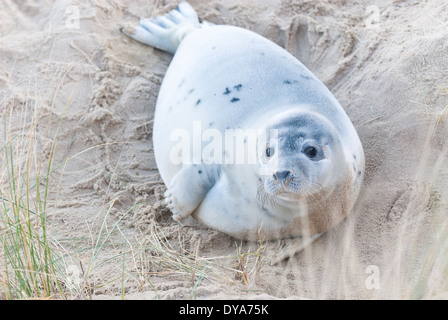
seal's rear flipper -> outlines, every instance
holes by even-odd
[[[173,214],[173,220],[180,221],[192,214],[194,211],[202,201],[210,189],[214,186],[220,175],[220,167],[215,165],[202,165],[190,164],[184,166],[173,178],[169,187],[165,194],[165,201]]]
[[[141,20],[139,26],[127,27],[122,27],[121,31],[128,36],[140,42],[151,46],[174,54],[182,40],[191,32],[202,27],[199,21],[198,16],[194,9],[185,1],[181,1],[179,4],[177,9],[173,10],[166,15],[161,17],[145,19]]]

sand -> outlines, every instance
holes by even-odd
[[[31,137],[39,158],[46,164],[51,156],[54,169],[51,178],[48,215],[51,237],[63,258],[68,283],[75,285],[73,298],[88,299],[274,299],[278,298],[347,299],[429,299],[445,297],[448,290],[446,203],[448,191],[447,135],[448,121],[448,3],[444,0],[419,1],[267,0],[189,0],[202,19],[215,23],[236,25],[255,31],[282,46],[300,60],[326,84],[343,106],[357,129],[366,153],[366,178],[353,214],[301,253],[274,265],[269,262],[281,243],[251,243],[238,241],[216,231],[198,227],[185,227],[173,221],[162,201],[165,188],[156,168],[152,144],[152,121],[159,87],[172,56],[126,38],[119,30],[120,25],[163,14],[176,6],[176,1],[70,0],[4,1],[0,3],[0,111],[1,147],[12,135],[17,149]],[[25,165],[26,155],[17,159],[18,167]],[[2,193],[8,183],[2,181]]]

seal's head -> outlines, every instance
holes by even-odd
[[[264,149],[263,144],[259,145],[260,164],[263,171],[262,175],[264,179],[263,183],[265,195],[275,197],[285,200],[298,200],[307,199],[328,190],[337,183],[338,177],[346,172],[346,163],[341,142],[333,124],[320,114],[308,111],[294,112],[290,111],[279,115],[270,121],[266,129],[267,137]]]

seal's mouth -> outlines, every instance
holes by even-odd
[[[284,186],[283,186],[273,195],[276,197],[283,200],[297,200],[300,198],[300,194],[297,193],[292,191],[288,188]]]
[[[280,205],[283,206],[296,206],[297,201],[303,201],[303,194],[291,189],[286,185],[279,186],[279,188],[269,193],[267,192],[265,183],[260,183],[258,187],[257,194],[257,199],[265,205],[272,207],[276,207]]]
[[[275,195],[275,196],[280,199],[285,200],[294,200],[296,198],[294,194],[290,192],[280,192]]]

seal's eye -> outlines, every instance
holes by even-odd
[[[309,159],[314,159],[316,157],[317,153],[317,149],[315,147],[309,146],[307,147],[306,147],[303,151],[307,157],[311,158]]]
[[[272,151],[270,147],[269,146],[266,150],[266,155],[267,157],[271,157],[271,154],[273,154],[273,149]]]

